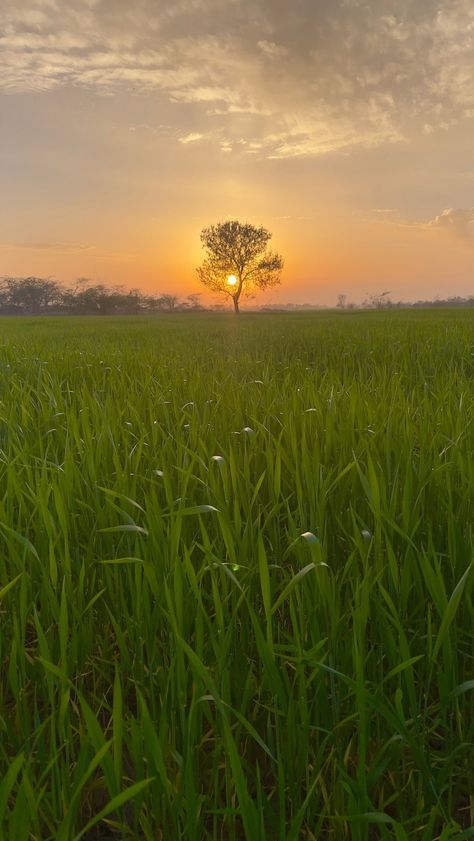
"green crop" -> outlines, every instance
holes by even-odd
[[[0,328],[0,841],[73,841],[109,838],[184,841],[341,841],[459,841],[474,837],[473,743],[474,311],[388,312],[384,313],[203,315],[112,319],[2,319]]]

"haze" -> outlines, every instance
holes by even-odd
[[[200,291],[194,270],[201,260],[199,233],[203,226],[231,217],[262,224],[274,233],[272,244],[286,258],[283,287],[264,296],[267,302],[334,303],[339,291],[357,302],[368,294],[390,289],[394,298],[412,299],[473,293],[474,235],[474,5],[471,0],[263,0],[176,0],[172,2],[109,0],[25,0],[20,4],[3,0],[0,13],[0,95],[1,143],[0,274],[54,276],[66,283],[81,275],[100,282],[184,295]]]

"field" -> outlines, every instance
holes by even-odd
[[[407,312],[330,314],[186,315],[139,319],[2,319],[0,332],[0,840],[15,841],[106,839],[257,841],[390,841],[460,841],[474,836],[473,742],[474,312],[468,311]]]

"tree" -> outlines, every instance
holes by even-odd
[[[199,293],[192,293],[187,296],[186,301],[184,305],[187,309],[196,310],[203,310],[203,307],[200,301],[201,297]]]
[[[9,312],[35,315],[41,313],[53,311],[62,304],[62,289],[57,282],[49,278],[44,279],[35,277],[20,278],[4,277],[1,282],[0,298],[2,309]]]
[[[205,253],[205,259],[197,271],[200,280],[209,290],[232,297],[235,313],[239,313],[239,302],[242,296],[250,295],[256,290],[262,290],[279,284],[283,263],[282,256],[267,250],[267,246],[272,236],[266,229],[232,220],[205,228],[201,231],[201,240]]]
[[[163,294],[158,298],[157,303],[158,308],[166,312],[173,312],[178,308],[179,300],[177,296],[170,294]]]
[[[366,306],[380,310],[384,308],[389,308],[393,305],[388,297],[390,295],[390,291],[385,291],[380,293],[371,294],[362,302],[362,306]]]

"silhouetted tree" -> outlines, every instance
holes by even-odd
[[[33,277],[15,278],[9,277],[3,278],[0,288],[0,302],[4,312],[27,314],[33,315],[55,310],[61,306],[63,290],[55,280]]]
[[[211,291],[226,295],[232,299],[235,313],[239,313],[239,303],[242,296],[248,295],[257,290],[262,290],[280,284],[283,261],[280,255],[266,250],[272,235],[265,229],[233,220],[213,225],[202,230],[201,240],[205,253],[204,262],[197,270],[200,281]]]
[[[387,308],[391,307],[391,302],[388,296],[390,295],[390,291],[389,290],[379,293],[371,294],[369,297],[369,306],[379,309]]]
[[[178,307],[178,297],[174,295],[170,294],[164,294],[158,298],[157,303],[160,310],[167,312],[171,312],[175,311]]]
[[[199,293],[194,293],[187,296],[185,304],[186,308],[193,310],[202,310],[203,307],[200,301],[201,297]]]

